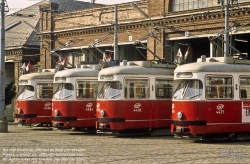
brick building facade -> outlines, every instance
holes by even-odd
[[[216,45],[210,43],[208,37],[224,31],[225,13],[223,6],[211,1],[205,6],[195,9],[189,10],[175,11],[177,8],[174,0],[143,0],[130,3],[118,4],[118,40],[120,60],[154,60],[160,58],[167,62],[173,62],[179,47],[184,55],[188,46],[190,46],[190,50],[188,58],[188,62],[193,62],[202,55],[211,56],[223,56],[221,49],[223,45],[219,39],[215,39]],[[41,16],[40,28],[41,33],[40,38],[41,43],[40,48],[41,57],[40,60],[42,68],[54,68],[58,57],[54,56],[50,57],[50,52],[55,48],[60,49],[56,52],[64,56],[69,56],[69,61],[75,66],[79,61],[83,60],[92,61],[102,59],[102,54],[89,46],[96,41],[96,46],[103,52],[108,52],[113,50],[113,45],[114,39],[113,35],[114,29],[114,5],[91,9],[87,9],[80,11],[58,14],[56,12],[58,5],[53,3],[40,6]],[[237,35],[240,37],[246,37],[248,33],[249,8],[246,8],[250,3],[242,1],[242,3],[232,4],[230,11],[230,27],[234,26],[238,31],[230,31],[231,37],[231,45],[238,46],[233,38]],[[139,39],[151,33],[153,37],[147,37],[141,41],[149,50],[143,49],[141,45],[134,45]],[[249,53],[246,47],[238,45],[241,51]],[[144,16],[136,7],[143,11]],[[231,50],[231,54],[235,53]],[[244,33],[244,36],[239,34]]]

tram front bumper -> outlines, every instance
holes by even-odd
[[[178,120],[172,120],[171,128],[171,132],[174,134],[176,138],[185,137],[190,137],[194,138],[192,137],[196,134],[198,134],[194,132],[194,129],[200,129],[200,127],[202,127],[206,126],[207,122],[205,121],[201,121],[195,120],[197,121]]]
[[[200,121],[196,120],[198,121],[194,121],[180,120],[172,120],[172,124],[174,124],[176,126],[200,126],[208,124],[207,123],[206,121]]]
[[[51,120],[52,118],[52,121],[77,121],[77,117],[75,116],[68,117],[58,116],[52,116]]]
[[[68,117],[58,116],[52,116],[51,120],[52,119],[53,128],[54,127],[60,129],[70,129],[74,127],[71,125],[72,122],[77,121],[77,117],[75,116]]]
[[[34,119],[37,119],[37,114],[15,114],[15,118],[17,119],[18,123],[23,124],[29,124],[34,123]]]
[[[15,114],[15,118],[25,118],[23,119],[32,118],[37,118],[37,114]]]
[[[123,125],[125,122],[125,118],[109,118],[103,117],[105,118],[97,118],[96,121],[96,128],[100,130],[119,130],[124,128]]]

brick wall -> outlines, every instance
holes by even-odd
[[[41,56],[40,63],[43,69],[44,68],[54,67],[53,62],[49,56],[50,51],[56,48],[61,47],[70,42],[70,46],[74,47],[87,46],[94,42],[96,38],[99,39],[106,36],[110,34],[110,36],[99,44],[113,44],[114,40],[113,32],[114,26],[114,5],[99,8],[91,9],[87,9],[80,11],[71,12],[58,14],[50,11],[51,7],[47,5],[40,6],[41,14],[42,21],[40,25],[42,34],[40,37],[41,43]],[[131,41],[131,45],[136,40],[147,34],[150,30],[151,26],[144,20],[146,19],[139,11],[132,7],[130,3],[118,4],[118,21],[119,25],[118,34],[118,42],[129,42],[129,36],[132,36],[133,40]],[[134,4],[146,13],[148,5],[147,0],[143,0],[139,1],[133,2]],[[45,25],[47,22],[51,22],[52,31],[55,33],[50,33],[50,29]],[[53,20],[49,21],[51,17]]]
[[[184,37],[185,31],[189,31],[190,37],[205,34],[211,34],[222,31],[224,28],[224,12],[222,12],[220,6],[209,8],[209,13],[207,8],[176,12],[169,12],[171,7],[171,0],[141,0],[141,1],[132,2],[153,19],[150,20],[146,18],[137,10],[128,3],[120,4],[118,5],[119,29],[118,42],[128,42],[128,37],[132,35],[133,42],[138,39],[149,33],[152,29],[157,28],[163,30],[163,33],[159,34],[156,39],[151,38],[147,39],[147,45],[150,50],[161,58],[171,59],[171,50],[164,47],[165,43],[165,38]],[[50,33],[49,30],[42,30],[41,42],[52,40],[50,44],[45,44],[47,48],[41,48],[41,62],[46,61],[45,67],[51,66],[52,62],[47,54],[54,48],[63,45],[71,40],[78,40],[77,42],[73,42],[70,46],[74,47],[81,46],[87,46],[97,39],[99,39],[111,33],[112,36],[98,44],[113,44],[113,38],[112,34],[114,27],[114,5],[98,8],[58,14],[59,13],[52,13],[53,17],[46,16],[46,19],[54,18],[50,21],[46,21],[51,23],[53,33]],[[247,23],[250,17],[248,11],[235,8],[235,10],[230,11],[230,22],[237,22],[242,24]],[[154,56],[149,52],[147,52],[148,61],[154,59]],[[249,29],[249,25],[245,26],[239,27],[240,30]],[[240,4],[241,5],[250,5],[250,3]],[[189,40],[188,37],[183,39]],[[52,12],[46,11],[46,12],[50,13]]]
[[[168,13],[170,10],[171,0],[148,0],[148,15],[153,18],[154,17],[161,17]]]
[[[91,9],[87,9],[79,11],[72,12],[59,14],[55,14],[54,17],[55,27],[54,31],[60,30],[73,29],[80,28],[84,28],[96,26],[106,26],[114,23],[114,7],[115,6],[111,5],[109,6]],[[118,5],[118,22],[129,23],[132,21],[136,21],[140,20],[145,19],[143,15],[142,15],[128,3],[126,3]],[[134,2],[135,6],[136,5],[145,12],[147,13],[147,1],[143,0],[144,1]]]

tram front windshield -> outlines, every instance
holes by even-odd
[[[122,83],[120,82],[109,82],[105,83],[101,89],[98,94],[98,99],[115,99],[121,96],[122,90]]]
[[[73,84],[69,83],[62,83],[58,86],[57,87],[55,83],[54,86],[56,89],[56,90],[54,94],[53,99],[59,100],[68,99],[72,98],[74,93],[74,88]]]
[[[21,88],[21,91],[19,93],[18,100],[24,100],[33,98],[35,94],[34,87],[31,85],[19,85],[19,88]]]
[[[175,91],[174,94],[174,99],[180,100],[189,99],[195,99],[199,98],[202,94],[203,89],[202,82],[199,80],[185,80],[181,81],[179,85]]]

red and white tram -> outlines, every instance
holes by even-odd
[[[26,74],[20,76],[19,81],[19,93],[17,101],[17,106],[15,114],[15,116],[19,123],[26,124],[44,124],[51,125],[51,110],[52,106],[53,86],[53,77],[55,73],[55,70],[41,70],[41,72]]]
[[[120,133],[135,132],[145,132],[150,131],[154,134],[162,133],[161,129],[165,129],[168,128],[170,133],[171,117],[171,104],[173,84],[173,72],[174,70],[172,65],[162,64],[157,64],[151,61],[128,62],[128,64],[123,66],[118,66],[106,68],[100,71],[98,76],[99,88],[97,99],[96,116],[97,117],[96,128],[103,131],[109,130],[112,131],[116,131]]]
[[[182,65],[176,68],[174,74],[174,83],[175,89],[172,104],[172,115],[173,123],[171,126],[171,131],[177,136],[182,137],[184,136],[215,139],[216,138],[225,139],[229,138],[234,139],[243,139],[250,138],[250,65],[250,61],[235,59],[232,57],[222,57],[218,58],[211,58],[207,59],[203,58],[196,63],[193,63]]]
[[[95,65],[82,65],[81,68],[74,69],[70,69],[57,72],[54,77],[54,94],[52,102],[53,102],[52,115],[52,120],[53,126],[62,129],[70,129],[72,128],[82,130],[80,129],[85,129],[90,130],[95,129],[95,124],[96,100],[98,88],[98,81],[99,65]]]

